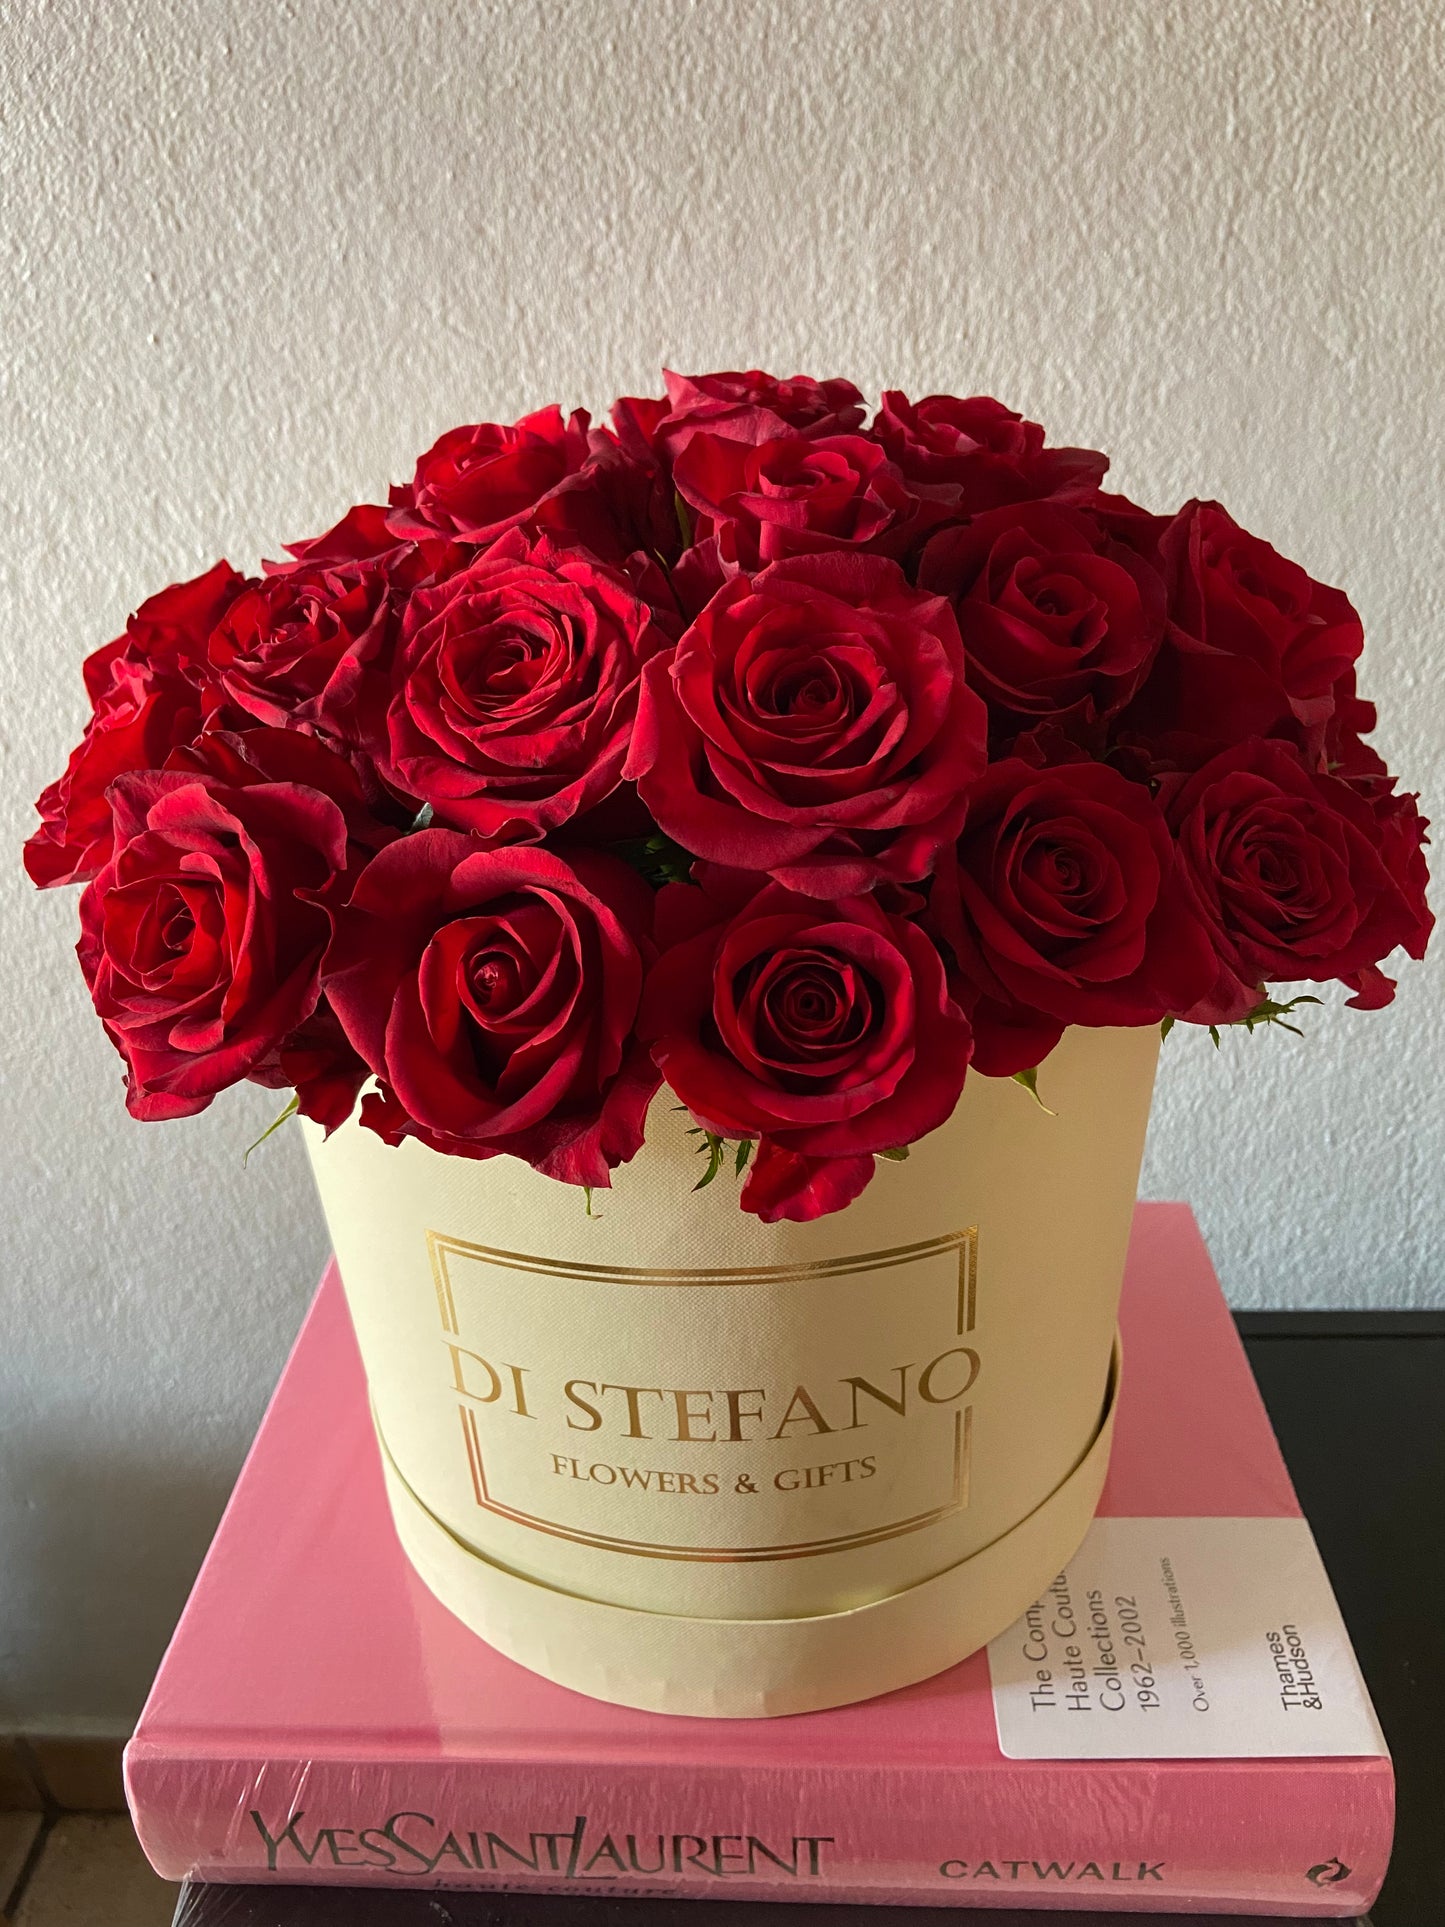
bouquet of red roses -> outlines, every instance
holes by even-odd
[[[1350,603],[1205,501],[1159,517],[1102,488],[1103,454],[1047,445],[1041,429],[988,398],[886,394],[871,423],[853,384],[752,372],[666,378],[664,397],[618,401],[605,428],[556,409],[443,434],[405,484],[247,579],[225,564],[153,596],[84,668],[93,714],[25,852],[37,884],[82,881],[80,962],[104,1027],[125,1060],[128,1108],[143,1120],[194,1114],[238,1079],[295,1089],[292,1107],[332,1129],[354,1110],[380,1136],[479,1159],[507,1152],[572,1185],[599,1186],[641,1147],[648,1106],[663,1079],[694,1118],[712,1175],[728,1155],[762,1219],[818,1217],[857,1196],[876,1166],[949,1118],[968,1072],[1029,1077],[1067,1027],[1281,1019],[1270,982],[1340,979],[1366,1009],[1393,995],[1379,964],[1397,945],[1419,958],[1429,937],[1423,819],[1363,739],[1375,718],[1354,688],[1362,625]]]

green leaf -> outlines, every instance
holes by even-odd
[[[1276,1001],[1261,988],[1259,1002],[1246,1014],[1224,1026],[1210,1024],[1207,1029],[1217,1049],[1221,1046],[1221,1028],[1241,1028],[1251,1035],[1256,1029],[1273,1026],[1285,1030],[1298,1037],[1303,1037],[1304,1033],[1297,1025],[1288,1021],[1289,1017],[1303,1005],[1321,1005],[1321,999],[1311,994],[1302,994],[1283,1002]]]
[[[1176,1020],[1173,1015],[1168,1015],[1161,1021],[1160,1028],[1161,1041],[1167,1038],[1175,1024]]]
[[[247,1166],[250,1155],[269,1139],[288,1120],[299,1111],[299,1095],[293,1094],[291,1100],[270,1125],[247,1149],[243,1155],[243,1169]]]
[[[1302,1038],[1304,1032],[1286,1019],[1303,1005],[1321,1005],[1321,999],[1313,995],[1303,994],[1281,1003],[1264,994],[1259,1004],[1238,1021],[1249,1033],[1262,1026],[1274,1025]]]
[[[1051,1118],[1058,1114],[1045,1104],[1039,1093],[1038,1086],[1038,1068],[1034,1067],[1011,1074],[1013,1080],[1029,1093],[1042,1111]]]
[[[675,513],[684,548],[691,547],[693,542],[693,528],[691,516],[688,506],[679,492],[675,491],[674,498]]]
[[[708,1166],[703,1176],[694,1187],[694,1191],[699,1191],[711,1183],[717,1176],[722,1167],[726,1142],[719,1136],[706,1130],[703,1134],[704,1142],[697,1147],[700,1154],[706,1153],[708,1160]]]
[[[694,1191],[700,1191],[713,1182],[726,1163],[730,1163],[736,1177],[741,1179],[755,1148],[755,1139],[741,1138],[735,1141],[701,1126],[692,1126],[687,1134],[698,1139],[695,1150],[708,1161],[703,1175],[693,1187]]]
[[[433,819],[433,806],[429,801],[422,804],[410,828],[411,832],[419,831],[430,827]]]
[[[617,856],[640,874],[655,890],[670,882],[684,882],[689,879],[694,859],[691,854],[659,830],[644,837],[617,840],[609,846]]]
[[[906,1144],[876,1153],[875,1155],[888,1161],[897,1162],[907,1161],[909,1154],[909,1148]]]

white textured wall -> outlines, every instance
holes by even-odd
[[[123,1116],[119,1074],[72,963],[73,895],[30,893],[17,862],[30,800],[58,769],[83,720],[77,665],[144,594],[224,553],[243,568],[385,485],[447,424],[653,389],[659,363],[850,374],[867,389],[994,391],[1068,440],[1114,451],[1116,484],[1159,506],[1210,494],[1357,600],[1371,638],[1365,677],[1385,709],[1380,744],[1440,814],[1445,703],[1437,662],[1445,565],[1442,466],[1442,19],[1436,0],[975,0],[546,0],[546,4],[5,0],[1,6],[0,617],[4,1088],[0,1387],[0,1723],[123,1722],[133,1713],[318,1269],[324,1238],[296,1143],[276,1141],[243,1173],[240,1150],[275,1108],[270,1093],[242,1093],[195,1122],[141,1128]],[[1445,1302],[1445,1048],[1439,964],[1410,972],[1391,1012],[1315,1014],[1308,1039],[1174,1036],[1167,1046],[1146,1188],[1194,1201],[1237,1303],[1412,1306]]]

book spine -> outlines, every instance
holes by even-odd
[[[151,1753],[133,1744],[126,1767],[137,1833],[156,1870],[169,1880],[360,1884],[702,1898],[1177,1911],[1206,1906],[1325,1917],[1363,1913],[1382,1882],[1392,1835],[1393,1787],[1388,1761],[1195,1762],[1017,1763],[952,1773],[929,1769],[673,1772],[640,1762],[580,1768],[526,1762],[349,1764],[329,1761],[218,1762]]]

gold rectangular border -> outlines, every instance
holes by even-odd
[[[737,1286],[784,1282],[896,1268],[957,1251],[956,1328],[960,1337],[976,1329],[978,1275],[978,1229],[975,1224],[959,1232],[870,1253],[844,1255],[834,1259],[768,1266],[670,1270],[556,1260],[472,1243],[430,1230],[425,1234],[444,1335],[460,1336],[449,1263],[452,1253],[498,1268],[558,1278],[648,1286]],[[474,1407],[459,1401],[458,1407],[475,1499],[480,1509],[524,1527],[572,1542],[627,1555],[700,1563],[741,1563],[803,1558],[882,1543],[949,1518],[968,1507],[971,1476],[973,1411],[971,1403],[954,1414],[952,1492],[944,1504],[908,1518],[862,1532],[820,1540],[756,1547],[685,1547],[629,1539],[562,1525],[507,1505],[490,1494]]]

